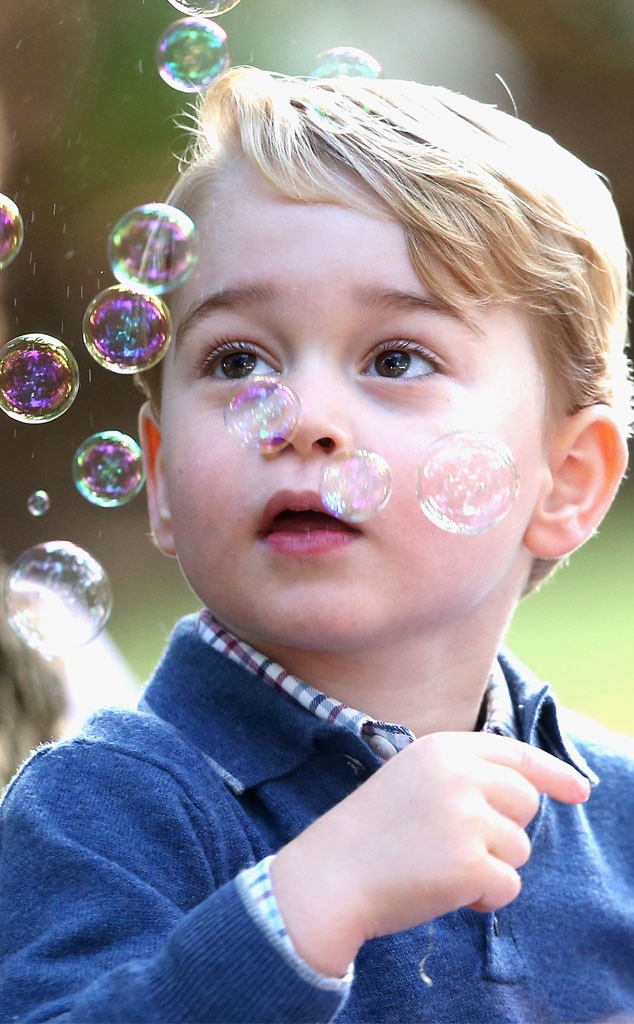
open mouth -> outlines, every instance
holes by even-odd
[[[335,531],[356,532],[353,527],[325,512],[311,510],[297,511],[286,509],[276,515],[268,527],[268,535],[280,532],[306,533],[318,531]]]
[[[343,520],[335,517],[326,511],[318,495],[312,492],[299,492],[283,491],[277,493],[266,505],[261,521],[259,535],[261,539],[267,541],[279,550],[287,549],[292,552],[327,550],[347,542],[355,536],[359,536],[361,531]]]

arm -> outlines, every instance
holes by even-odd
[[[246,908],[237,883],[223,877],[222,861],[229,856],[222,832],[228,821],[220,806],[215,821],[171,775],[142,758],[94,745],[76,743],[39,753],[13,785],[4,803],[0,862],[0,1020],[80,1022],[169,1021],[328,1021],[343,1002],[339,992],[322,989],[299,975],[266,936]]]

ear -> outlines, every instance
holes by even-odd
[[[594,405],[566,418],[548,442],[548,475],[524,537],[524,543],[535,557],[554,559],[566,556],[584,543],[595,531],[611,505],[627,466],[627,447],[616,424],[612,410],[606,405]]]
[[[155,541],[162,552],[168,555],[176,555],[172,532],[170,509],[165,476],[161,433],[158,418],[152,409],[150,403],[146,401],[139,412],[139,434],[144,457],[146,476],[146,487],[150,524]]]

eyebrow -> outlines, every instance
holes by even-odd
[[[242,306],[261,304],[273,299],[276,294],[275,289],[267,285],[256,284],[252,285],[228,288],[212,293],[189,308],[185,313],[178,326],[175,341],[179,339],[186,331],[210,314],[218,310],[229,310],[238,308]]]
[[[355,295],[365,306],[371,309],[380,309],[402,311],[426,311],[445,315],[460,320],[459,312],[447,302],[432,294],[419,294],[397,289],[377,289],[371,286],[366,286],[356,291]]]

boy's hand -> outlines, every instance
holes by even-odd
[[[404,930],[461,907],[491,912],[516,898],[522,885],[517,871],[530,857],[530,843],[525,829],[538,810],[541,793],[570,804],[586,801],[591,790],[588,781],[570,766],[551,755],[519,741],[483,733],[436,733],[422,738],[398,754],[354,792],[277,853],[271,867],[273,885],[283,918],[299,956],[327,975],[342,976],[363,942],[373,937]]]

